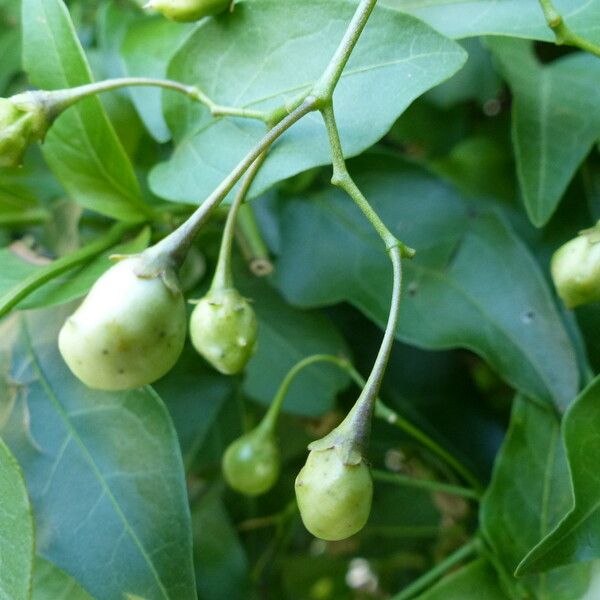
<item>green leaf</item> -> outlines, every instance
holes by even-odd
[[[3,94],[9,82],[21,69],[21,45],[20,32],[16,29],[7,28],[0,31],[0,94]],[[0,26],[4,27],[4,24],[0,22]]]
[[[130,26],[121,48],[121,55],[124,68],[127,75],[160,78],[166,78],[168,64],[178,48],[189,36],[195,26],[171,22],[161,17],[138,21]],[[156,88],[131,88],[130,93],[132,100],[149,132],[159,142],[168,142],[171,138],[171,134],[163,115],[161,90]]]
[[[97,600],[114,600],[129,592],[154,600],[194,600],[196,596],[192,563],[191,524],[182,462],[175,431],[163,403],[151,388],[119,393],[106,393],[88,389],[69,372],[58,352],[56,341],[58,329],[67,313],[56,311],[36,311],[7,320],[2,327],[0,357],[7,382],[1,404],[5,409],[2,433],[23,467],[34,507],[38,537],[37,549],[40,554],[75,577]]]
[[[235,278],[242,293],[251,299],[259,320],[258,349],[248,365],[245,373],[244,390],[252,398],[265,405],[270,405],[281,382],[287,373],[298,361],[312,354],[330,354],[348,356],[348,351],[345,342],[330,320],[318,311],[302,311],[292,308],[263,280],[246,276]],[[289,413],[312,416],[321,414],[331,408],[338,392],[348,384],[348,376],[334,365],[317,364],[302,370],[290,388],[284,404],[284,410]]]
[[[63,571],[50,562],[40,557],[36,557],[35,562],[32,595],[32,600],[55,600],[59,599],[72,600],[94,600],[77,582]]]
[[[1,600],[28,600],[30,596],[33,561],[34,538],[33,521],[27,490],[21,469],[15,458],[0,438],[0,596]]]
[[[600,135],[600,112],[597,108],[600,98],[597,83],[600,77],[600,64],[595,56],[582,53],[572,54],[545,66],[538,62],[529,43],[515,40],[494,39],[489,41],[513,92],[512,116],[513,122],[513,142],[522,194],[529,217],[536,226],[543,226],[553,214],[570,181]]]
[[[275,109],[307,92],[321,75],[342,37],[355,9],[354,3],[341,0],[290,0],[284,3],[272,0],[254,0],[249,3],[239,3],[233,13],[204,21],[174,57],[168,74],[171,78],[199,86],[218,103],[261,110]],[[358,154],[381,138],[407,106],[424,92],[452,75],[463,65],[467,55],[460,47],[413,18],[384,9],[375,9],[335,92],[335,108],[345,153],[349,156]],[[166,100],[167,119],[178,145],[171,159],[153,169],[150,180],[153,191],[164,198],[197,203],[210,193],[266,132],[263,123],[238,119],[213,119],[206,108],[185,98],[170,95]],[[330,161],[330,151],[324,126],[319,115],[310,115],[292,128],[272,149],[253,186],[253,195],[290,176]],[[363,90],[378,90],[366,95]]]
[[[148,246],[150,235],[149,228],[144,228],[135,238],[122,244],[115,246],[93,258],[83,266],[72,268],[62,275],[55,277],[26,297],[18,304],[19,308],[35,308],[67,303],[84,295],[101,275],[113,265],[109,259],[112,254],[126,254],[139,252]],[[0,275],[0,312],[6,308],[5,300],[28,278],[42,278],[53,263],[44,264],[32,257],[23,256],[12,247],[0,249],[0,261],[4,267]]]
[[[235,384],[232,378],[220,374],[208,367],[192,346],[188,344],[178,362],[171,371],[153,386],[166,403],[178,434],[185,466],[189,470],[225,402],[233,395]]]
[[[494,468],[493,478],[481,507],[481,518],[482,526],[496,553],[508,571],[512,573],[529,550],[554,527],[571,505],[571,494],[565,455],[560,436],[560,423],[556,415],[522,398],[517,398],[514,403],[510,427]],[[544,574],[525,577],[519,580],[519,585],[525,586],[536,599],[569,600],[583,597],[589,588],[592,572],[592,564],[581,564],[560,568]]]
[[[66,111],[51,128],[43,146],[44,157],[54,173],[74,199],[85,207],[118,219],[128,221],[139,220],[150,211],[141,198],[141,192],[130,162],[98,98],[94,97],[84,100]],[[92,82],[91,72],[66,8],[62,0],[23,0],[23,34],[26,39],[23,58],[25,69],[32,83],[44,89],[62,89]]]
[[[377,155],[359,161],[350,167],[359,185],[376,210],[399,238],[417,250],[417,258],[405,262],[404,293],[397,338],[426,349],[466,348],[478,353],[510,384],[537,399],[552,402],[564,409],[577,393],[578,374],[574,351],[547,286],[534,259],[503,217],[487,205],[467,203],[450,187],[393,157]],[[303,198],[285,199],[281,205],[282,250],[276,273],[278,283],[288,300],[302,306],[320,306],[349,301],[380,325],[387,320],[391,291],[391,270],[381,242],[365,219],[344,194],[328,188]]]
[[[487,35],[500,35],[550,41],[554,41],[554,35],[547,25],[538,0],[383,0],[382,4],[418,17],[449,37],[460,38]],[[553,3],[569,27],[580,35],[598,43],[600,42],[600,32],[596,26],[600,17],[600,0],[554,0]]]
[[[214,486],[202,496],[192,512],[194,537],[194,559],[199,596],[208,600],[247,600],[249,596],[248,560],[241,542],[220,498],[221,492],[219,486]]]
[[[600,438],[597,433],[600,429],[600,377],[597,377],[580,395],[565,416],[563,423],[563,436],[566,449],[573,494],[571,508],[555,529],[540,542],[527,556],[519,566],[518,573],[532,573],[549,570],[554,567],[575,562],[589,561],[597,558],[600,553],[600,505],[598,501],[600,494],[600,475],[597,468],[597,458],[600,453]]]
[[[414,599],[418,600],[510,600],[500,588],[497,577],[492,567],[485,560],[480,559],[447,576],[426,592]]]

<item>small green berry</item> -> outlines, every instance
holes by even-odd
[[[155,10],[170,20],[178,22],[189,22],[196,21],[204,17],[218,14],[225,11],[231,5],[231,0],[151,0],[146,4],[145,8]]]
[[[232,442],[225,452],[222,463],[223,473],[228,484],[237,491],[248,496],[256,496],[267,492],[274,484],[278,477],[280,469],[280,459],[279,450],[274,436],[270,431],[266,431],[259,427]]]
[[[567,307],[572,308],[581,305],[600,301],[600,243],[593,234],[583,234],[565,244],[556,251],[552,259],[551,266],[552,277],[558,293]]]
[[[180,356],[185,342],[187,316],[183,295],[168,289],[161,277],[143,279],[135,273],[142,260],[138,257],[130,257],[119,262],[100,277],[76,312],[67,319],[59,334],[59,349],[65,361],[73,373],[89,387],[106,390],[122,390],[136,388],[159,379],[171,369]]]
[[[191,315],[190,326],[190,333],[193,345],[200,354],[216,369],[224,374],[230,375],[242,372],[255,350],[258,332],[258,325],[255,313],[248,300],[242,297],[235,288],[213,290],[199,301]]]
[[[296,496],[301,516],[305,526],[313,535],[323,540],[332,541],[346,539],[361,530],[368,520],[372,502],[373,486],[369,469],[363,460],[355,464],[347,464],[343,461],[341,452],[335,448],[323,450],[311,450],[305,465],[298,475],[295,484]]]
[[[27,148],[33,142],[43,140],[49,125],[42,105],[34,100],[33,94],[22,94],[8,99],[0,97],[0,167],[16,167],[22,164],[24,155]]]

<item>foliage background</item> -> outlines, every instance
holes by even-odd
[[[254,278],[240,254],[236,278],[243,293],[252,298],[260,320],[259,349],[243,378],[225,378],[212,371],[187,347],[177,368],[151,388],[119,394],[89,391],[69,374],[56,349],[56,334],[66,315],[107,265],[107,254],[139,251],[170,229],[218,184],[263,132],[259,124],[210,117],[204,109],[171,94],[141,88],[87,100],[58,119],[43,147],[30,150],[23,170],[0,170],[0,296],[7,294],[49,258],[64,256],[103,234],[112,218],[131,225],[123,243],[34,292],[0,323],[0,465],[0,531],[0,599],[36,598],[122,598],[220,599],[275,598],[328,600],[390,597],[479,532],[486,543],[479,558],[423,594],[422,600],[488,598],[594,599],[600,594],[597,558],[600,549],[598,391],[593,379],[600,364],[597,305],[568,312],[558,303],[547,272],[552,251],[600,217],[598,58],[571,48],[557,48],[536,0],[473,0],[469,2],[388,0],[375,12],[336,95],[336,110],[351,172],[387,225],[419,254],[406,268],[401,324],[381,396],[474,471],[487,490],[481,506],[456,497],[377,482],[371,521],[360,535],[341,543],[321,544],[306,533],[293,506],[293,479],[306,458],[306,444],[335,425],[357,396],[348,379],[330,366],[311,366],[292,386],[280,430],[286,464],[277,488],[261,499],[247,500],[226,489],[219,470],[224,447],[259,418],[288,369],[303,356],[325,352],[349,356],[367,374],[379,344],[391,288],[389,268],[378,241],[349,200],[330,186],[329,152],[322,123],[312,116],[288,133],[274,149],[252,191],[253,207],[277,268],[269,279]],[[232,15],[185,27],[142,14],[130,1],[72,0],[66,13],[58,0],[0,0],[0,92],[5,96],[31,85],[53,89],[121,75],[166,76],[200,84],[222,103],[276,106],[319,75],[352,15],[353,3],[326,0],[247,0]],[[419,477],[458,482],[441,462],[391,425],[376,421],[369,457],[374,467]],[[216,219],[201,233],[190,266],[189,296],[200,296],[216,259],[222,222]],[[600,1],[562,0],[555,5],[575,32],[599,44]],[[511,574],[528,554],[526,575],[518,580]]]

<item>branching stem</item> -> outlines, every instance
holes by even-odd
[[[573,32],[565,23],[563,17],[559,14],[551,0],[538,0],[542,9],[547,23],[550,28],[554,32],[556,40],[556,44],[561,45],[568,45],[577,47],[592,54],[600,57],[600,46],[595,44]]]

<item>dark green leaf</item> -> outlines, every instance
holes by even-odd
[[[514,405],[510,428],[494,469],[492,481],[482,505],[482,526],[495,551],[503,562],[508,572],[512,573],[525,555],[542,537],[552,530],[571,504],[571,498],[565,454],[561,441],[559,420],[553,413],[521,398],[517,398]],[[592,571],[592,566],[588,564],[563,567],[538,576],[530,576],[519,580],[519,585],[526,587],[535,598],[553,600],[568,600],[584,597],[590,586]]]
[[[598,501],[600,494],[600,475],[597,468],[597,459],[600,453],[600,378],[596,378],[588,388],[582,392],[565,416],[563,424],[563,433],[573,493],[572,507],[556,528],[533,549],[519,566],[519,571],[523,573],[546,571],[554,567],[575,562],[589,561],[597,558],[600,554],[600,505]]]
[[[284,3],[271,0],[255,0],[249,3],[240,3],[232,14],[204,21],[174,57],[169,72],[171,78],[198,85],[220,104],[264,110],[272,110],[308,91],[322,73],[340,41],[355,9],[354,4],[343,0],[290,0]],[[345,153],[350,156],[359,153],[380,139],[412,100],[458,71],[467,56],[460,47],[413,18],[384,9],[376,9],[347,66],[335,94],[335,107]],[[167,119],[178,145],[171,159],[155,168],[151,176],[151,187],[157,195],[170,199],[197,203],[210,193],[265,133],[264,124],[237,119],[212,119],[206,108],[183,97],[171,95],[166,101]],[[274,146],[258,176],[253,189],[255,195],[281,180],[312,167],[330,163],[330,152],[323,123],[319,115],[310,115],[295,126]],[[363,90],[378,90],[366,95]]]
[[[523,198],[528,213],[532,222],[538,226],[544,225],[552,215],[574,174],[600,135],[600,112],[597,107],[600,99],[597,83],[600,78],[600,62],[590,54],[576,53],[544,66],[538,62],[529,43],[516,40],[494,39],[490,44],[512,89],[513,95],[512,115],[513,123],[513,143]]]
[[[21,470],[16,460],[0,438],[0,599],[5,600],[28,600],[30,595],[33,563],[34,539],[33,520],[27,491]]]
[[[65,316],[64,311],[38,311],[24,315],[17,315],[2,326],[0,356],[6,366],[3,370],[11,384],[0,399],[5,410],[2,433],[23,466],[34,508],[38,536],[37,549],[40,554],[75,577],[98,600],[119,600],[127,591],[150,600],[193,600],[195,596],[189,513],[182,461],[175,432],[166,410],[156,393],[149,388],[119,393],[106,393],[88,389],[68,371],[57,349],[57,331]]]
[[[109,216],[130,221],[137,220],[148,213],[130,162],[116,135],[99,99],[94,97],[81,102],[64,113],[51,128],[44,144],[44,155],[50,167],[73,198],[86,207]],[[92,78],[89,66],[75,32],[67,10],[61,0],[23,0],[23,30],[27,43],[24,48],[24,66],[32,82],[42,88],[49,89],[66,88],[90,83]]]
[[[247,600],[249,596],[248,561],[239,538],[221,501],[219,488],[217,485],[203,495],[192,513],[194,532],[194,559],[199,596],[206,600]]]
[[[282,380],[289,370],[300,360],[313,354],[329,354],[347,356],[348,351],[344,341],[329,319],[317,311],[306,312],[292,308],[263,280],[247,277],[242,281],[238,281],[243,294],[252,299],[259,321],[258,350],[248,365],[244,382],[244,389],[249,396],[265,405],[271,403]],[[337,367],[325,364],[315,364],[301,372],[290,388],[284,406],[284,411],[304,415],[318,415],[331,408],[336,395],[348,382],[348,377]]]
[[[501,215],[485,206],[467,203],[450,188],[422,172],[390,157],[378,156],[354,166],[358,183],[383,219],[401,239],[417,250],[417,258],[405,262],[404,295],[398,337],[406,342],[429,349],[464,347],[479,353],[509,383],[532,396],[565,408],[577,394],[578,374],[574,351],[547,286],[535,261]],[[383,325],[388,315],[391,289],[391,270],[380,241],[351,201],[341,193],[328,189],[307,197],[284,201],[282,205],[282,250],[277,269],[277,281],[289,301],[304,306],[317,306],[349,301],[378,323]]]
[[[138,21],[130,27],[122,45],[121,54],[126,75],[147,77],[166,78],[168,63],[178,48],[189,36],[194,26],[171,22],[159,17],[154,19]],[[132,88],[130,91],[131,97],[141,117],[152,136],[159,142],[166,142],[170,140],[171,134],[163,115],[162,106],[162,93],[160,89],[154,88]]]

